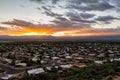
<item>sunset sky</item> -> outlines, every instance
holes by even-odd
[[[107,36],[112,35],[112,36],[116,35],[120,35],[120,0],[0,0],[0,36],[4,35],[13,36],[35,35],[39,35],[61,36]]]

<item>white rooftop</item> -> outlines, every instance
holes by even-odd
[[[60,67],[65,68],[70,68],[74,65],[68,64],[64,65],[60,65]]]
[[[7,80],[13,76],[14,75],[7,75],[3,77],[1,77],[1,79],[6,80]]]
[[[27,71],[29,75],[30,74],[38,74],[44,72],[44,69],[42,68],[35,68],[37,69],[32,69]]]
[[[26,67],[27,65],[27,63],[18,63],[15,65],[22,66]]]

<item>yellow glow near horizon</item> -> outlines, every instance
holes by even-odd
[[[1,35],[2,35],[15,36],[33,36],[46,35],[51,35],[46,33],[46,32],[37,33],[39,32],[26,32],[24,33],[17,33],[5,34],[0,34]]]
[[[30,33],[25,33],[22,35],[40,35],[38,33],[34,32]]]
[[[50,35],[45,32],[41,33],[33,32],[29,32],[31,33],[25,33],[22,35],[28,35],[26,36],[35,35]]]
[[[98,31],[100,32],[94,32],[94,29],[92,33],[91,31],[93,30],[91,28],[87,28],[79,29],[75,30],[77,29],[71,30],[59,31],[55,31],[51,29],[30,29],[26,28],[23,30],[24,29],[17,31],[19,30],[15,30],[9,31],[11,30],[6,30],[0,31],[0,35],[16,36],[32,36],[30,35],[35,36],[49,36],[47,35],[60,37],[65,36],[105,36],[116,35],[120,35],[120,33],[118,32],[104,32]]]
[[[114,33],[109,32],[107,33],[100,32],[96,33],[80,33],[80,34],[69,32],[56,32],[52,34],[42,33],[32,32],[28,32],[28,33],[14,34],[10,34],[7,36],[42,36],[40,35],[44,36],[48,36],[48,35],[60,37],[65,36],[103,36],[116,35],[120,35],[120,33],[116,33],[118,32]],[[0,34],[1,35],[8,35],[6,34]]]
[[[120,33],[116,32],[117,33],[113,32],[115,33],[109,32],[105,33],[103,32],[99,32],[85,33],[83,32],[82,34],[82,32],[78,34],[75,32],[57,32],[51,35],[54,36],[58,36],[56,37],[67,36],[82,36],[80,37],[85,36],[105,36],[116,35],[120,35]]]

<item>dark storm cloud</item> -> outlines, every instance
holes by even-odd
[[[14,19],[13,21],[2,22],[0,23],[10,25],[23,26],[27,26],[31,27],[35,25],[34,24],[23,20]]]
[[[42,6],[42,10],[43,8],[44,12],[42,12],[48,16],[54,17],[61,16],[61,15],[53,12],[50,7]]]
[[[73,21],[81,22],[86,23],[96,23],[94,22],[96,21],[92,20],[81,19],[81,17],[71,17],[70,20]]]
[[[90,27],[91,23],[95,23],[95,21],[92,20],[82,19],[82,17],[87,17],[87,18],[93,17],[93,15],[92,14],[88,14],[86,13],[86,15],[83,15],[79,13],[72,13],[72,12],[69,12],[66,14],[66,17],[65,16],[57,16],[57,17],[55,17],[55,20],[51,21],[53,23],[59,26],[59,27],[69,27],[70,28],[76,27],[76,28]],[[83,16],[81,17],[81,15]],[[68,17],[66,18],[66,17]]]
[[[80,17],[84,19],[94,18],[92,17],[97,16],[95,14],[83,13],[79,13],[75,12],[77,13],[73,12],[69,12],[65,15],[69,17]]]
[[[110,0],[110,3],[114,5],[116,7],[116,11],[119,12],[120,12],[120,0]]]
[[[107,22],[115,20],[120,20],[120,19],[112,16],[99,16],[99,17],[94,20],[98,20],[97,21]]]
[[[42,10],[43,9],[46,11],[51,11],[51,9],[46,7],[47,6],[42,6]]]
[[[116,5],[116,6],[120,8],[120,0],[110,0],[110,2]]]
[[[92,18],[96,15],[94,14],[90,14],[86,13],[82,13],[79,15],[83,18]]]
[[[75,24],[77,23],[67,20],[63,21],[64,20],[52,20],[54,21],[50,21],[56,24],[56,25],[60,25],[58,26],[62,28],[63,27],[69,27],[70,28]]]
[[[54,17],[58,16],[62,16],[59,14],[55,13],[51,11],[45,11],[45,14],[48,16]]]
[[[46,25],[48,29],[55,29],[59,30],[70,29],[78,28],[91,27],[91,25],[95,23],[96,25],[97,23],[97,21],[104,22],[107,24],[110,24],[112,20],[118,20],[118,18],[110,16],[100,16],[98,17],[95,13],[93,14],[88,13],[87,11],[101,11],[99,12],[109,10],[115,8],[115,6],[109,3],[110,0],[29,0],[32,1],[39,3],[40,5],[37,9],[41,11],[41,13],[42,13],[48,16],[53,17],[54,17],[55,20],[53,20],[49,21],[55,24],[50,25],[52,24],[47,24],[43,25],[39,24],[33,24],[33,23],[22,20],[20,20],[14,19],[13,21],[9,22],[4,22],[1,24],[5,24],[12,25],[21,26],[33,28],[44,28]],[[58,9],[64,9],[67,11],[62,13],[64,14],[60,14],[58,10],[58,13],[57,11],[54,11]],[[65,1],[65,3],[59,4],[59,2],[62,2],[60,1]],[[94,17],[97,17],[99,18],[94,19]],[[72,11],[70,10],[74,10],[77,12]],[[59,7],[60,6],[62,7]]]
[[[44,3],[50,1],[54,4],[55,4],[60,0],[29,0],[32,1],[40,3]]]
[[[99,11],[103,11],[114,8],[114,6],[109,4],[110,3],[105,2],[101,2],[99,3],[88,3],[84,5],[86,6],[84,6],[80,4],[78,6],[78,3],[72,3],[68,6],[67,7],[67,8],[76,9],[82,11],[93,11],[91,10]]]
[[[68,8],[80,10],[85,11],[97,10],[100,11],[108,10],[109,9],[114,8],[114,6],[110,4],[109,5],[109,0],[108,1],[102,0],[66,0],[67,4],[66,6],[62,6],[62,7],[66,7],[68,10]],[[54,4],[57,4],[57,2],[61,2],[63,0],[29,0],[31,1],[40,2],[41,3],[45,3],[45,4],[50,2]],[[87,6],[83,6],[81,5],[83,3]],[[53,6],[54,6],[54,5],[53,4]]]
[[[40,24],[35,24],[31,22],[26,21],[17,19],[15,19],[12,21],[2,22],[0,23],[10,25],[15,26],[13,25],[18,26],[19,26],[23,28],[37,29],[40,30],[38,29],[42,29],[49,28],[47,29],[52,28],[50,27],[55,25],[52,25],[42,24],[38,23]]]
[[[31,1],[38,2],[42,2],[42,0],[29,0]]]
[[[55,4],[60,0],[52,0],[52,3]]]
[[[59,16],[57,17],[56,18],[56,19],[62,21],[66,21],[67,19],[65,17]]]
[[[94,14],[82,13],[75,13],[69,12],[66,14],[70,19],[71,21],[75,21],[85,23],[95,23],[95,21],[93,20],[88,20],[88,18],[91,18],[95,16]]]
[[[98,3],[100,1],[98,0],[69,0],[68,2],[75,4],[88,3]]]
[[[74,3],[78,4],[85,3],[98,3],[99,0],[66,0],[66,2]],[[55,3],[59,2],[63,0],[29,0],[31,1],[43,3],[42,2],[44,3],[49,1],[53,3],[53,4],[57,4]]]
[[[80,2],[83,3],[98,3],[99,0],[75,0]]]
[[[71,29],[74,28],[72,29],[77,28],[79,28],[77,29],[82,28],[90,27],[90,24],[86,23],[76,22],[78,21],[65,20],[53,20],[55,21],[50,21],[56,24],[58,26],[63,29],[66,28]]]
[[[65,0],[67,4],[63,6],[64,5],[60,5],[62,7],[68,9],[76,9],[82,11],[93,11],[91,10],[103,11],[114,8],[116,7],[110,4],[110,0]],[[33,1],[41,3],[42,5],[45,4],[45,6],[49,6],[50,7],[49,3],[52,2],[50,3],[59,5],[58,2],[62,2],[64,0],[31,0],[29,1]],[[119,5],[120,1],[112,1],[116,4]],[[55,7],[57,6],[53,5],[51,6]],[[84,5],[82,5],[83,2]]]
[[[109,1],[111,0],[106,0],[108,1],[104,0],[65,0],[67,4],[65,5],[60,5],[62,6],[61,8],[67,9],[69,13],[71,10],[72,9],[80,11],[84,11],[82,12],[87,11],[103,11],[108,10],[116,7],[112,5],[111,5]],[[60,9],[59,4],[56,3],[59,2],[64,1],[62,0],[32,0],[30,1],[43,2],[44,4],[41,3],[42,6],[40,6],[42,7],[37,9],[43,12],[41,13],[48,15],[46,16],[56,17],[54,18],[61,16],[66,15],[64,14],[62,15],[58,13],[53,12],[52,8],[53,10],[53,8],[56,9],[59,7]],[[80,17],[84,19],[87,19],[92,18],[97,15],[94,14],[82,13],[78,15],[80,16]],[[74,18],[73,17],[70,19],[83,22],[93,23],[92,22],[94,23],[94,21],[89,21],[81,20],[79,17],[77,18],[78,17]],[[56,5],[50,5],[49,3],[51,2],[55,4]],[[51,7],[52,6],[54,7]]]

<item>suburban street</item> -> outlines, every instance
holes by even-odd
[[[18,73],[23,71],[25,70],[18,70],[11,67],[7,65],[0,63],[0,68],[6,71],[7,74],[13,74]]]

